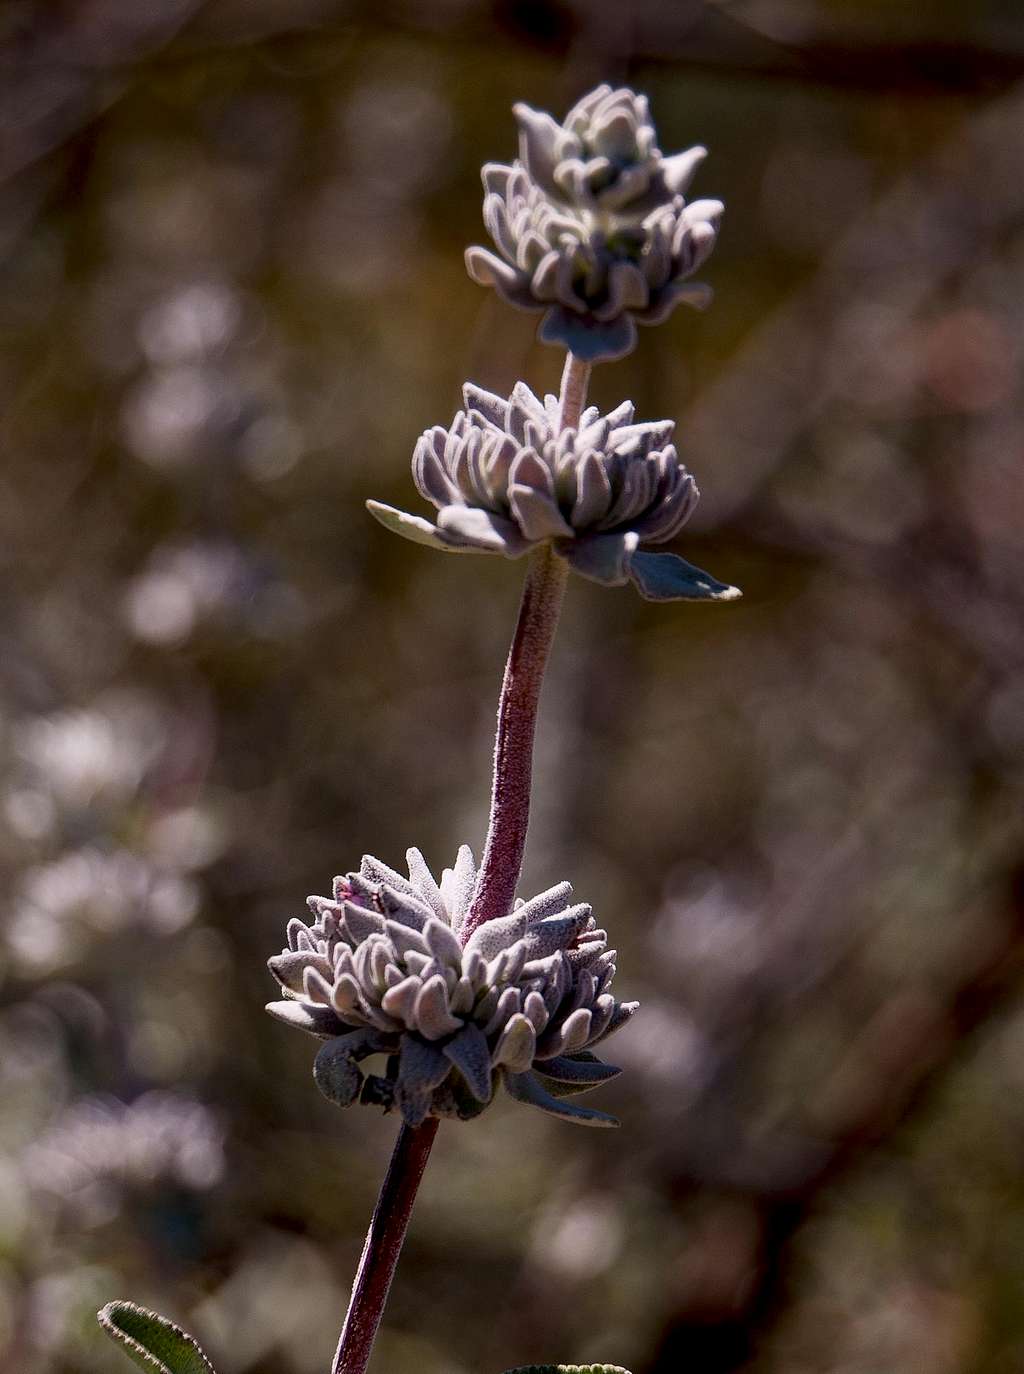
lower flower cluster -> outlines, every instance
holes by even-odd
[[[438,885],[417,848],[408,850],[408,879],[373,857],[365,856],[359,869],[335,880],[333,898],[311,897],[312,925],[294,918],[288,925],[288,947],[268,963],[285,997],[268,1005],[269,1013],[324,1040],[315,1062],[314,1077],[323,1094],[342,1107],[361,1102],[399,1111],[408,1125],[417,1126],[428,1116],[471,1119],[490,1103],[500,1082],[513,1098],[572,1121],[597,1126],[617,1125],[616,1118],[569,1100],[620,1072],[597,1058],[592,1049],[628,1020],[639,1004],[617,1002],[610,990],[616,959],[588,904],[573,904],[571,884],[562,882],[461,938],[477,875],[472,853],[465,845]],[[366,1074],[359,1065],[375,1056],[384,1056],[383,1072]]]

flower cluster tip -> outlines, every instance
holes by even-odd
[[[667,158],[660,151],[646,96],[603,84],[579,101],[560,126],[549,114],[518,103],[513,109],[519,128],[519,158],[510,164],[488,163],[482,173],[485,191],[483,217],[496,251],[473,246],[466,253],[467,271],[477,283],[494,287],[508,303],[527,311],[544,311],[539,333],[544,342],[562,345],[590,363],[624,356],[636,345],[636,324],[659,324],[682,302],[701,309],[711,301],[711,288],[689,280],[713,250],[724,205],[714,198],[686,202],[684,195],[706,151],[701,145]]]

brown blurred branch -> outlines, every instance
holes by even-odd
[[[932,988],[906,987],[884,1003],[853,1044],[818,1112],[832,1139],[820,1165],[792,1189],[767,1195],[744,1195],[744,1202],[754,1205],[761,1236],[758,1277],[742,1304],[722,1317],[680,1312],[664,1333],[649,1374],[666,1374],[691,1365],[706,1374],[725,1374],[742,1369],[759,1349],[761,1340],[788,1308],[794,1282],[792,1239],[817,1206],[820,1197],[858,1169],[878,1144],[925,1112],[943,1083],[974,1047],[974,1036],[1020,998],[1024,977],[1024,865],[1008,879],[1005,923],[971,974],[945,1001]],[[700,1180],[679,1178],[676,1185],[684,1194],[704,1185]]]

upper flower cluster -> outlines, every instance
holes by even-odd
[[[706,150],[699,146],[666,159],[658,148],[646,98],[630,90],[602,85],[582,99],[559,126],[550,115],[519,103],[513,109],[520,128],[520,158],[511,165],[489,163],[483,167],[485,224],[498,250],[497,254],[476,246],[466,251],[467,269],[477,283],[494,286],[509,303],[528,310],[545,310],[539,337],[565,346],[588,362],[623,356],[636,344],[636,324],[661,322],[681,300],[701,308],[711,300],[709,286],[686,282],[712,251],[723,206],[718,200],[684,201],[684,193]]]
[[[268,962],[286,998],[267,1006],[272,1014],[327,1041],[317,1056],[313,1075],[324,1094],[342,1107],[360,1101],[398,1110],[409,1125],[417,1126],[429,1115],[467,1119],[484,1110],[500,1080],[514,1098],[584,1125],[616,1125],[614,1117],[564,1100],[617,1075],[618,1069],[600,1062],[590,1049],[629,1019],[638,1004],[617,1002],[610,991],[616,959],[588,904],[571,904],[572,887],[565,881],[469,933],[463,928],[477,877],[472,853],[465,845],[438,885],[417,849],[408,850],[408,879],[373,857],[364,857],[360,869],[335,880],[333,899],[310,897],[313,925],[294,919],[288,924],[288,948]],[[375,1055],[387,1055],[385,1073],[364,1076],[358,1062]]]
[[[607,585],[620,585],[631,579],[648,599],[731,599],[740,593],[673,554],[642,552],[643,546],[666,543],[677,535],[698,501],[697,487],[672,445],[673,421],[634,423],[634,407],[627,401],[603,417],[595,406],[584,411],[577,427],[560,428],[558,399],[550,395],[542,401],[521,381],[507,401],[472,384],[464,387],[464,406],[447,429],[437,425],[420,436],[413,457],[413,476],[420,493],[439,509],[436,524],[374,501],[367,504],[379,522],[408,539],[450,551],[482,551],[516,557],[545,540],[582,575]]]

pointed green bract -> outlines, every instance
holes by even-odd
[[[127,1356],[148,1374],[215,1374],[214,1369],[193,1337],[160,1315],[126,1301],[115,1301],[108,1304],[97,1314],[98,1320],[106,1333],[121,1346]]]

